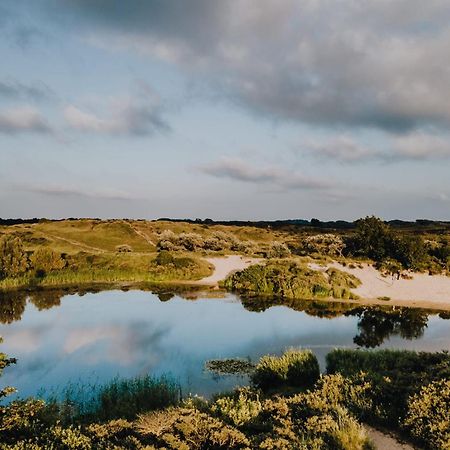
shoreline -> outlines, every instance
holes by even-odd
[[[443,312],[450,312],[450,277],[439,275],[412,274],[412,279],[391,280],[390,277],[384,277],[372,266],[365,264],[360,267],[353,268],[335,262],[324,265],[309,263],[309,267],[315,270],[324,271],[331,267],[341,270],[354,275],[361,280],[361,285],[351,291],[360,297],[356,299],[316,298],[296,300],[342,303],[365,306],[404,307],[428,309]],[[110,281],[101,279],[69,283],[54,284],[54,283],[30,285],[13,286],[6,288],[0,288],[0,295],[17,292],[28,292],[49,290],[60,290],[77,291],[92,290],[97,291],[118,289],[123,290],[134,289],[138,290],[165,289],[174,291],[191,289],[197,295],[202,293],[209,298],[214,291],[218,297],[230,291],[221,288],[219,283],[230,274],[261,262],[261,259],[235,255],[205,258],[204,259],[215,267],[213,273],[207,277],[197,280],[167,280],[163,281],[131,280]],[[424,301],[412,294],[418,286],[418,292],[424,292],[431,298]],[[400,298],[396,295],[403,290],[410,298]],[[373,292],[372,296],[363,294]]]

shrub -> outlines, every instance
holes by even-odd
[[[373,351],[351,350],[335,350],[327,355],[327,373],[340,373],[344,376],[353,379],[360,377],[361,370],[365,373],[364,379],[372,385],[372,390],[367,392],[367,401],[372,403],[372,408],[364,413],[373,420],[391,426],[400,423],[406,415],[408,410],[408,401],[411,396],[418,394],[422,387],[434,381],[450,379],[450,355],[445,352],[430,353],[424,352],[384,350]]]
[[[333,297],[338,298],[353,298],[357,297],[349,290],[360,283],[358,279],[352,275],[333,269],[327,271],[328,278],[322,272],[313,270],[296,262],[290,261],[272,261],[264,265],[254,265],[233,274],[225,280],[225,287],[242,292],[248,292],[256,294],[271,295],[283,298],[300,299],[323,298]]]
[[[120,244],[122,245],[117,245],[115,248],[116,252],[121,253],[128,253],[133,251],[131,246],[127,244]]]
[[[62,259],[60,254],[58,254],[47,247],[39,247],[33,254],[30,259],[31,259],[31,264],[33,268],[36,272],[40,272],[44,274],[44,275],[54,270],[60,270],[64,268],[66,263],[65,263],[64,259]]]
[[[241,388],[231,395],[218,398],[213,404],[211,408],[211,411],[232,425],[240,427],[247,424],[255,419],[262,410],[262,405],[258,393],[255,392],[248,388]]]
[[[220,420],[196,409],[184,408],[179,407],[143,415],[139,419],[137,426],[138,431],[143,435],[148,437],[149,441],[158,448],[175,448],[180,450],[223,449],[237,450],[249,448],[249,441],[243,433],[232,427],[227,425]]]
[[[22,241],[18,238],[7,234],[0,239],[0,278],[12,277],[16,277],[24,273],[28,270],[28,259],[23,247]]]
[[[291,253],[289,249],[285,243],[279,242],[275,242],[271,243],[270,247],[267,253],[267,257],[272,258],[283,258],[288,257]]]
[[[415,394],[409,398],[407,415],[404,421],[404,427],[420,442],[425,445],[430,449],[442,450],[450,448],[450,380],[440,380],[432,383],[422,388],[419,393]]]
[[[343,240],[340,236],[329,233],[324,234],[320,234],[306,237],[303,242],[303,246],[304,250],[308,253],[318,253],[323,255],[336,256],[341,256],[346,246]]]
[[[174,263],[174,258],[172,254],[169,251],[165,250],[161,250],[157,255],[156,259],[155,260],[156,264],[162,266],[166,266]]]
[[[266,356],[262,357],[256,367],[254,372],[251,376],[251,380],[255,386],[264,390],[271,389],[285,385],[301,387],[308,386],[312,386],[317,380],[320,374],[318,362],[314,354],[309,350],[301,350],[289,349],[281,357],[271,356]]]

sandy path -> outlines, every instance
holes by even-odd
[[[231,255],[226,257],[219,257],[205,258],[208,262],[214,266],[214,271],[212,275],[197,281],[197,284],[214,286],[218,284],[218,282],[223,280],[230,274],[236,271],[243,270],[251,265],[259,263],[261,259],[243,257],[238,255]]]
[[[408,305],[447,309],[450,308],[450,277],[442,275],[430,275],[419,273],[411,274],[412,279],[398,279],[392,276],[384,277],[374,267],[364,263],[361,268],[350,268],[337,263],[328,264],[327,267],[312,263],[308,266],[315,270],[325,271],[328,267],[333,267],[351,274],[357,277],[362,283],[358,288],[351,290],[362,299],[374,301],[389,297],[390,301],[382,300],[383,304],[397,304],[401,306]]]
[[[401,443],[394,438],[387,434],[381,432],[369,426],[365,425],[365,428],[370,438],[374,444],[377,450],[414,450],[414,448],[408,444]]]

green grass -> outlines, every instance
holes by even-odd
[[[48,408],[55,415],[65,424],[82,423],[97,421],[105,421],[113,419],[124,418],[130,420],[136,418],[140,413],[169,407],[178,404],[181,399],[181,386],[168,376],[155,377],[148,375],[143,375],[131,378],[122,378],[118,377],[103,385],[79,383],[66,386],[62,392],[54,392],[47,398]],[[39,395],[45,398],[45,391]]]
[[[133,283],[146,282],[150,283],[188,281],[194,281],[209,276],[212,270],[207,262],[196,257],[180,256],[175,259],[175,263],[167,266],[161,266],[155,263],[155,255],[151,254],[118,253],[96,254],[81,253],[70,257],[68,267],[62,270],[50,272],[42,278],[35,278],[34,273],[30,272],[25,275],[15,278],[7,278],[0,281],[0,289],[12,289],[24,287],[77,285],[97,283],[105,283],[128,282]]]

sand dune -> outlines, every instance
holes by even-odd
[[[212,275],[202,279],[197,282],[199,284],[213,286],[218,284],[218,282],[224,280],[227,276],[236,271],[243,270],[251,265],[259,263],[262,260],[255,258],[250,258],[237,255],[231,255],[224,257],[217,257],[205,258],[208,262],[214,266],[214,271]]]

